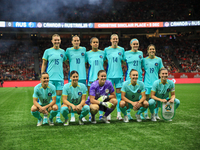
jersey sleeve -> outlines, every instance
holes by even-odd
[[[87,88],[83,83],[83,95],[86,95],[87,89]]]
[[[173,81],[171,83],[171,92],[174,92],[175,90],[175,85]]]
[[[62,95],[64,95],[68,96],[68,92],[69,88],[68,90],[67,85],[68,84],[64,85],[62,93]]]
[[[143,82],[141,88],[142,88],[141,91],[141,93],[145,92],[145,87]]]
[[[68,53],[68,49],[67,47],[65,54],[66,58],[69,58]]]
[[[93,96],[97,95],[95,94],[96,92],[95,93],[96,89],[96,88],[94,84],[92,83],[90,87],[89,95]],[[94,83],[95,83],[95,82],[94,81]]]
[[[125,51],[123,47],[122,50],[122,61],[125,61]]]
[[[110,94],[114,92],[115,91],[113,86],[111,82],[109,80],[109,88]]]
[[[39,97],[37,93],[37,87],[34,87],[33,99],[34,98],[38,98]]]
[[[52,97],[56,97],[56,89],[54,85],[53,84],[52,91]]]
[[[48,54],[46,53],[48,53],[46,49],[43,55],[42,59],[48,60]]]
[[[152,91],[156,92],[157,85],[157,81],[156,80],[153,84],[151,91]]]
[[[122,92],[126,92],[126,89],[125,82],[124,82],[121,89]]]

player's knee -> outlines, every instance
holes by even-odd
[[[89,111],[88,112],[90,111],[90,107],[87,105],[84,106],[85,111]]]
[[[157,102],[153,99],[150,99],[149,102],[149,107],[154,106],[156,103]]]
[[[111,103],[115,106],[116,106],[118,102],[117,99],[114,98],[110,100]]]
[[[52,106],[52,108],[55,112],[56,111],[58,110],[58,106],[56,104]]]
[[[124,102],[126,101],[120,101],[119,105],[120,105],[121,108],[124,108],[126,103]]]
[[[149,107],[149,103],[146,101],[144,101],[143,106],[144,108],[148,108]]]
[[[34,104],[31,108],[32,113],[33,112],[38,111],[38,109]]]
[[[92,104],[91,103],[90,108],[92,112],[97,112],[99,110],[99,106],[96,104]]]

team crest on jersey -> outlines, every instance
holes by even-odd
[[[63,54],[61,54],[60,55],[63,59]]]
[[[103,58],[103,56],[101,55],[98,57]]]
[[[107,89],[104,91],[108,94],[109,93],[109,89]]]
[[[167,92],[170,92],[170,88],[169,89],[168,87]]]
[[[78,92],[78,95],[81,96],[82,94],[82,92]]]
[[[52,96],[52,93],[48,93],[48,96]]]
[[[122,55],[120,51],[119,53],[117,54],[121,56]]]
[[[82,53],[80,54],[83,56],[86,54]]]
[[[142,57],[140,54],[139,56],[140,60]]]
[[[141,90],[139,89],[138,88],[137,93],[141,93]]]
[[[94,82],[91,81],[88,83],[92,84]]]
[[[158,63],[155,63],[155,66],[158,66]]]

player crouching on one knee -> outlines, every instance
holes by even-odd
[[[148,107],[149,105],[147,101],[146,100],[145,89],[144,84],[143,82],[138,80],[138,71],[134,69],[133,68],[130,72],[129,77],[130,75],[131,80],[125,81],[123,84],[121,91],[121,97],[122,99],[120,103],[120,108],[122,112],[124,115],[124,122],[129,122],[129,121],[126,110],[130,108],[134,110],[135,111],[139,110],[138,111],[135,115],[137,120],[137,122],[141,122],[140,114],[145,111]]]
[[[56,103],[56,90],[54,85],[50,83],[49,82],[49,77],[48,73],[44,72],[42,72],[40,80],[42,82],[35,86],[34,90],[33,99],[33,106],[31,107],[31,111],[32,115],[38,119],[38,121],[37,126],[41,126],[43,122],[43,120],[41,116],[40,117],[40,113],[42,113],[47,116],[50,111],[50,115],[48,121],[50,126],[54,126],[53,119],[57,114],[58,106],[54,103]],[[38,104],[38,100],[39,98],[39,102]],[[52,98],[52,102],[51,100]]]
[[[82,118],[86,116],[89,112],[90,110],[89,106],[85,104],[87,88],[86,88],[85,84],[81,83],[78,82],[79,78],[79,75],[77,71],[71,71],[70,76],[71,82],[64,85],[63,92],[62,91],[63,99],[63,104],[61,108],[61,113],[65,119],[65,121],[64,126],[68,126],[69,124],[68,114],[71,113],[75,113],[79,114],[79,123],[80,125],[84,125]]]
[[[116,98],[115,91],[112,84],[109,80],[105,80],[107,79],[107,75],[105,70],[100,70],[98,73],[98,79],[91,84],[89,94],[88,100],[86,102],[89,106],[90,104],[91,119],[91,123],[96,123],[95,116],[95,115],[99,110],[105,112],[104,116],[101,119],[101,121],[106,123],[110,123],[107,119],[107,117],[115,108],[117,104],[117,100]]]
[[[161,107],[161,102],[166,103],[166,102],[175,103],[175,109],[177,109],[180,103],[179,99],[176,99],[175,96],[175,85],[172,80],[168,80],[168,70],[165,68],[161,68],[159,72],[160,79],[155,81],[153,84],[151,92],[151,99],[149,101],[149,107],[151,114],[151,120],[153,121],[157,121],[155,116],[154,109],[157,107]],[[169,94],[171,93],[171,98],[169,98]],[[171,119],[168,121],[172,121]]]

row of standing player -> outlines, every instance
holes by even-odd
[[[107,59],[108,66],[107,67],[107,74],[108,78],[116,88],[116,94],[118,102],[117,109],[117,118],[122,121],[121,113],[119,107],[119,103],[121,99],[121,90],[123,79],[123,72],[121,66],[122,61],[126,61],[128,68],[127,73],[129,73],[131,69],[136,69],[139,73],[139,79],[137,80],[142,80],[142,65],[145,70],[145,76],[144,81],[146,89],[147,99],[151,88],[153,83],[158,77],[158,73],[159,69],[163,67],[161,58],[155,56],[155,46],[151,45],[148,47],[149,57],[143,59],[143,52],[138,50],[139,46],[139,41],[136,39],[132,39],[130,43],[132,50],[124,52],[124,48],[118,46],[119,39],[117,34],[112,34],[110,40],[112,45],[104,50],[105,51],[98,50],[99,42],[98,38],[92,38],[90,42],[93,49],[86,53],[85,47],[80,47],[80,39],[78,36],[74,36],[72,39],[73,48],[67,48],[66,52],[60,48],[61,39],[59,35],[55,34],[52,37],[53,48],[45,50],[43,57],[43,61],[42,65],[41,72],[43,72],[47,69],[50,79],[50,83],[56,86],[56,103],[59,111],[61,106],[60,100],[64,83],[63,79],[63,61],[65,64],[68,57],[70,66],[70,71],[74,70],[78,71],[80,75],[79,82],[86,84],[86,72],[85,63],[88,62],[90,66],[88,74],[88,91],[91,84],[97,77],[97,72],[103,68],[104,61]],[[61,123],[60,116],[58,112],[56,122]],[[130,111],[128,111],[128,115],[129,119],[133,119],[130,115]],[[126,76],[126,80],[130,79],[129,76]],[[148,117],[147,113],[145,113],[145,117]],[[103,115],[100,111],[100,117]],[[48,67],[46,66],[48,61]],[[110,118],[107,119],[110,120]]]

